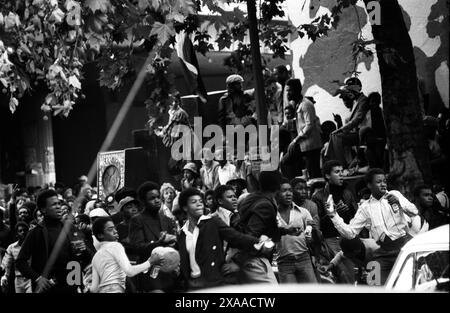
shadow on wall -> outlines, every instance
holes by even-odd
[[[429,106],[427,110],[428,114],[435,115],[444,107],[444,102],[439,92],[438,85],[436,85],[444,82],[436,80],[436,71],[440,70],[442,67],[447,66],[447,74],[448,72],[449,35],[449,22],[448,5],[447,0],[438,0],[435,4],[431,6],[431,11],[428,17],[428,22],[426,26],[427,35],[431,38],[439,37],[441,43],[438,49],[433,56],[428,57],[419,47],[415,46],[414,51],[419,82],[423,94],[425,98],[425,103],[429,102]],[[411,19],[408,13],[402,8],[405,23],[409,32],[411,25]],[[447,82],[443,84],[448,84],[448,73],[447,76]]]
[[[353,8],[344,9],[339,22],[337,30],[330,31],[328,35],[312,43],[309,47],[306,53],[299,61],[299,65],[303,69],[305,79],[304,84],[304,91],[313,85],[317,85],[327,91],[328,93],[333,94],[339,86],[334,81],[342,81],[349,76],[354,67],[354,63],[352,55],[352,47],[351,43],[357,40],[361,28],[366,24],[367,18],[366,10],[356,5],[356,10]],[[316,0],[312,0],[309,9],[310,17],[314,18],[321,6],[330,10],[335,6],[335,1],[329,0],[322,1]],[[359,60],[364,63],[367,70],[370,70],[374,57],[372,56]]]

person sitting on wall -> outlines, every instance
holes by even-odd
[[[358,146],[360,142],[359,133],[359,129],[365,126],[370,126],[370,115],[367,114],[370,109],[368,98],[361,92],[362,86],[361,82],[356,76],[348,79],[345,83],[336,93],[343,101],[346,107],[351,110],[351,114],[346,123],[331,134],[330,141],[325,156],[326,160],[330,160],[332,159],[340,161],[344,166],[346,168],[353,158],[351,151],[351,147]]]
[[[242,76],[234,74],[227,77],[226,81],[227,91],[219,100],[218,110],[219,114],[219,124],[225,131],[226,125],[241,125],[246,126],[254,123],[253,115],[254,111],[250,104],[251,102],[251,97],[243,91],[243,85],[244,80]]]

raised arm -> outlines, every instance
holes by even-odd
[[[357,212],[354,218],[347,225],[343,220],[335,211],[334,216],[330,216],[331,220],[338,231],[344,238],[348,239],[352,239],[356,237],[361,231],[370,221],[365,209],[362,206]]]

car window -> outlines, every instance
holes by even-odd
[[[435,251],[433,252],[427,252],[417,253],[416,257],[417,261],[415,265],[416,276],[415,289],[419,291],[449,291],[449,251]]]
[[[393,287],[394,290],[403,291],[408,291],[412,289],[413,285],[413,275],[414,255],[413,253],[408,256],[404,262],[396,280]]]

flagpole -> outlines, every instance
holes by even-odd
[[[247,0],[247,10],[249,22],[249,28],[251,48],[253,72],[255,83],[256,110],[258,122],[258,125],[267,125],[267,117],[268,113],[267,108],[265,102],[265,97],[263,77],[261,61],[260,45],[257,25],[256,10],[256,4],[255,0]]]

